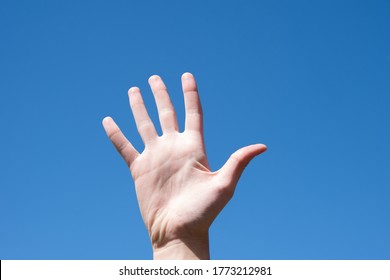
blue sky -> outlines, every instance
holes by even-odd
[[[140,86],[152,118],[157,122],[157,112],[147,80],[151,74],[160,74],[166,83],[183,129],[184,116],[180,77],[183,72],[191,71],[197,79],[204,111],[206,146],[212,170],[218,170],[230,154],[240,147],[254,143],[265,143],[269,150],[251,162],[238,184],[235,196],[212,226],[210,233],[212,259],[390,259],[390,253],[390,15],[390,1],[78,1],[19,1],[1,0],[0,5],[0,116],[2,121],[0,144],[0,259],[152,259],[152,253],[147,233],[140,216],[131,178],[126,166],[107,138],[101,124],[102,117],[111,115],[136,147],[142,151],[143,145],[137,133],[127,99],[127,89],[132,86]]]

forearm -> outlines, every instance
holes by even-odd
[[[153,245],[153,256],[154,260],[210,260],[209,245],[209,240],[208,235],[201,238],[191,239],[179,239],[173,240],[168,242],[162,246]]]

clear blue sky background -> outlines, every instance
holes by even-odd
[[[128,105],[127,88],[137,85],[142,90],[151,115],[156,120],[157,113],[146,79],[153,74],[162,75],[169,89],[182,127],[184,120],[180,75],[186,71],[193,72],[198,81],[205,117],[205,133],[208,156],[213,170],[219,169],[232,152],[245,145],[258,142],[267,144],[269,150],[250,164],[239,182],[234,198],[211,227],[211,253],[213,259],[390,259],[390,1],[70,1],[21,1],[1,0],[0,5],[0,114],[1,121],[0,156],[0,259],[151,259],[152,253],[147,233],[140,216],[131,178],[126,166],[107,138],[101,124],[102,118],[111,114],[139,150],[143,149]]]

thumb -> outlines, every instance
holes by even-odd
[[[227,161],[219,171],[219,175],[223,178],[228,181],[233,188],[235,187],[239,179],[245,168],[254,157],[266,151],[267,147],[262,144],[253,144],[255,145],[250,145],[242,148],[233,153]]]

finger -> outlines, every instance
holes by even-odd
[[[227,181],[229,186],[234,189],[239,179],[245,168],[254,157],[266,151],[267,147],[262,144],[256,144],[248,146],[242,148],[233,153],[224,165],[218,172],[220,177]]]
[[[185,130],[190,130],[197,131],[203,134],[203,115],[200,100],[196,83],[195,79],[191,73],[184,73],[182,76],[182,85],[184,96],[186,114],[185,123]]]
[[[154,75],[149,78],[149,83],[151,87],[156,103],[158,111],[161,126],[163,133],[174,131],[178,131],[178,125],[175,111],[170,98],[166,87],[161,78],[156,75]]]
[[[126,162],[129,167],[130,167],[133,161],[137,158],[139,154],[132,144],[128,141],[114,121],[111,117],[105,117],[102,122],[104,128],[109,138],[115,147]]]
[[[152,122],[145,107],[145,106],[140,90],[136,87],[132,87],[128,92],[129,96],[130,104],[134,117],[136,123],[137,129],[145,145],[150,142],[157,138],[158,136],[153,123]]]

